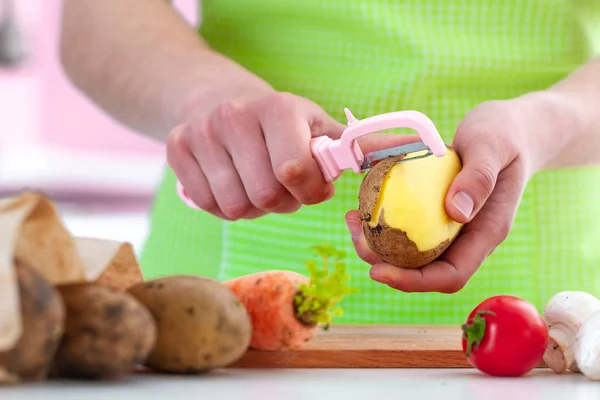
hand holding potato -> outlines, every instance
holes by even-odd
[[[432,292],[453,293],[462,289],[484,261],[507,236],[511,227],[523,192],[530,177],[545,164],[553,153],[546,150],[548,145],[547,132],[552,126],[553,117],[543,95],[532,95],[506,101],[493,101],[484,103],[472,110],[459,125],[452,145],[462,161],[462,169],[451,182],[443,200],[448,217],[464,226],[452,244],[435,260],[419,268],[400,268],[385,262],[369,247],[362,229],[358,211],[352,210],[347,213],[346,220],[357,253],[361,259],[372,265],[370,275],[372,279],[405,292]],[[412,210],[402,210],[409,214]]]

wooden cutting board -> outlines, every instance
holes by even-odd
[[[419,326],[355,325],[333,325],[328,332],[320,330],[316,337],[299,350],[275,351],[264,351],[250,350],[239,360],[229,367],[242,368],[470,368],[461,347],[461,331],[459,326]],[[538,367],[546,367],[542,361]]]
[[[462,351],[460,327],[454,326],[339,325],[332,325],[328,331],[320,330],[316,337],[299,350],[273,351],[264,351],[250,350],[239,360],[230,367],[239,368],[461,368],[470,367]]]

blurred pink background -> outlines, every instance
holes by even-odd
[[[15,0],[17,23],[25,39],[27,57],[22,64],[14,68],[0,67],[0,192],[13,191],[28,187],[44,190],[58,198],[73,196],[108,197],[136,197],[149,201],[161,176],[165,162],[163,146],[127,129],[107,116],[75,88],[65,76],[59,63],[58,48],[61,0]],[[191,25],[198,23],[197,0],[177,0],[173,3]]]

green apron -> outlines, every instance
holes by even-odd
[[[430,116],[446,142],[450,144],[459,121],[471,109],[485,100],[510,98],[551,85],[591,58],[599,37],[593,27],[600,26],[599,9],[592,9],[592,1],[544,0],[318,0],[287,1],[255,0],[203,0],[201,35],[214,48],[260,76],[280,91],[287,91],[312,99],[339,121],[345,122],[343,107],[348,107],[357,118],[404,109],[416,109]],[[343,300],[344,316],[336,320],[341,323],[455,324],[462,323],[471,309],[484,298],[498,294],[512,294],[529,300],[541,310],[551,295],[561,290],[578,289],[600,295],[600,220],[595,214],[600,208],[600,168],[539,172],[529,183],[510,234],[506,241],[492,254],[463,290],[455,294],[423,293],[406,294],[370,280],[369,267],[355,255],[344,220],[345,211],[357,208],[357,195],[362,176],[347,172],[335,183],[337,194],[325,204],[306,207],[291,215],[270,215],[253,221],[223,222],[203,212],[189,209],[177,198],[174,173],[167,168],[152,211],[151,230],[141,260],[146,279],[169,274],[199,274],[223,280],[262,270],[287,269],[305,273],[305,260],[312,255],[309,245],[327,242],[347,251],[352,282],[361,291]]]

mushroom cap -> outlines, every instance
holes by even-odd
[[[543,316],[550,329],[553,323],[560,323],[568,326],[576,332],[580,327],[582,323],[586,320],[594,313],[600,310],[600,300],[591,294],[583,291],[563,291],[556,294],[549,300],[544,309]]]

